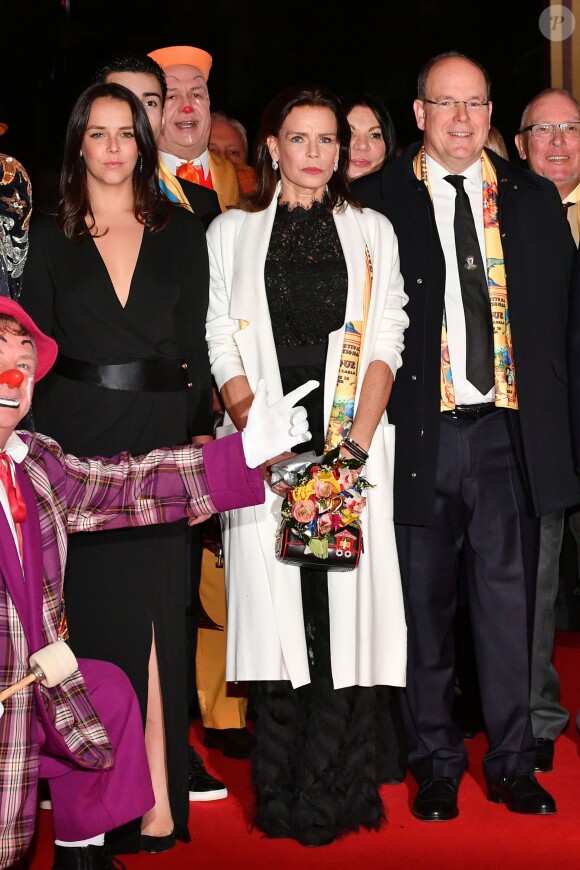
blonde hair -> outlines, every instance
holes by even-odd
[[[509,156],[505,142],[499,130],[495,126],[491,126],[489,130],[485,144],[486,147],[494,152],[498,155],[506,160],[509,160]]]

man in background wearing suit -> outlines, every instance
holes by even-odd
[[[564,531],[564,512],[560,511],[542,516],[531,674],[531,707],[532,727],[536,744],[536,770],[547,772],[553,769],[554,742],[567,725],[569,717],[568,712],[559,704],[559,677],[552,663],[555,623],[555,605],[559,584],[559,560]],[[558,190],[576,247],[580,240],[580,105],[567,90],[551,88],[538,93],[526,106],[515,142],[520,157],[527,161],[531,170],[553,182]],[[576,541],[580,543],[580,511],[570,515],[570,529]]]
[[[164,163],[179,178],[183,178],[216,191],[222,211],[237,205],[240,194],[236,171],[238,167],[219,155],[210,152],[208,148],[211,128],[210,99],[207,83],[212,64],[212,57],[202,49],[186,46],[174,46],[155,50],[148,55],[163,68],[167,83],[167,95],[165,101],[165,123],[158,143]]]

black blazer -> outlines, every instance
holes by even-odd
[[[574,246],[555,186],[544,178],[511,164],[488,151],[497,172],[500,228],[506,265],[523,453],[524,465],[536,514],[546,513],[580,502],[580,481],[573,468],[567,389],[567,372],[565,342],[568,312],[568,293]],[[390,218],[399,241],[401,268],[409,301],[406,309],[411,321],[405,335],[404,363],[396,378],[388,409],[390,421],[397,426],[395,474],[395,522],[426,525],[432,521],[440,419],[440,341],[445,289],[445,264],[430,196],[423,182],[416,179],[412,163],[421,143],[414,143],[401,158],[353,184],[353,195],[364,205],[375,209]]]
[[[576,255],[574,274],[572,282],[572,292],[569,322],[569,370],[570,392],[570,407],[572,424],[574,453],[576,469],[580,471],[580,248]]]
[[[218,197],[215,191],[181,178],[176,178],[181,187],[194,212],[201,220],[206,230],[213,219],[221,213]]]

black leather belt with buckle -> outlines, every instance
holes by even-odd
[[[109,389],[142,392],[166,392],[186,390],[191,387],[187,375],[187,364],[181,359],[141,359],[125,363],[100,365],[74,359],[59,354],[53,368],[54,372],[66,378],[103,387]]]
[[[501,409],[493,402],[487,403],[468,405],[458,405],[453,409],[443,412],[454,419],[467,420],[475,420]]]

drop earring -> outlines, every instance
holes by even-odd
[[[334,163],[333,170],[335,173],[338,169],[339,162],[337,158]]]
[[[278,161],[272,159],[272,167],[274,171],[277,171],[279,166]]]

